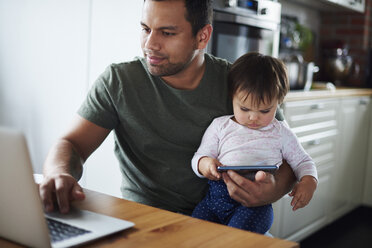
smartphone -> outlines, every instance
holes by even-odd
[[[254,178],[256,172],[258,171],[262,171],[267,172],[272,174],[276,174],[275,173],[278,168],[278,166],[274,165],[261,165],[257,166],[253,165],[247,165],[243,166],[221,166],[217,167],[217,170],[220,172],[225,172],[229,170],[233,170],[242,175],[250,179]]]

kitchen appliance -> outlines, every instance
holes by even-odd
[[[293,55],[288,55],[282,59],[286,65],[288,72],[288,77],[290,86],[290,90],[302,90],[306,91],[310,90],[313,82],[313,74],[319,71],[319,67],[314,64],[314,62],[306,62],[300,54],[291,54]]]
[[[322,58],[323,62],[322,69],[322,80],[330,81],[339,86],[353,86],[362,84],[362,80],[360,72],[360,65],[354,60],[353,56],[349,55],[349,45],[341,41],[329,41],[322,44]]]
[[[215,0],[213,4],[214,13],[213,18],[213,32],[211,44],[207,49],[211,53],[216,56],[227,59],[228,61],[233,62],[242,55],[250,51],[255,51],[267,55],[278,57],[280,29],[281,3],[265,0]]]
[[[335,48],[331,49],[325,51],[326,53],[324,66],[325,72],[329,80],[333,81],[337,85],[347,84],[350,77],[354,71],[353,68],[353,59],[348,53],[348,48]]]

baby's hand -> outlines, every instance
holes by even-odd
[[[198,168],[200,173],[207,178],[211,180],[217,180],[221,179],[221,173],[218,172],[217,169],[218,166],[222,166],[222,164],[217,160],[213,158],[207,157],[202,157],[199,161]]]
[[[310,176],[305,176],[301,178],[300,182],[295,185],[291,193],[289,193],[289,196],[293,197],[292,201],[291,202],[291,206],[293,207],[293,211],[306,206],[310,201],[317,186],[317,181],[314,177]]]

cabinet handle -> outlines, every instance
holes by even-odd
[[[362,99],[359,101],[359,105],[367,105],[368,103],[366,100]]]
[[[267,8],[263,8],[260,10],[260,14],[263,15],[267,15],[268,9]]]
[[[318,139],[314,140],[312,140],[308,142],[308,145],[312,146],[319,145],[320,144],[320,140]]]
[[[321,103],[317,104],[314,104],[310,106],[310,109],[315,110],[324,109],[325,108],[324,104],[319,104]]]

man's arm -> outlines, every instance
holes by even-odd
[[[40,185],[40,195],[46,211],[52,211],[54,201],[57,202],[61,212],[65,213],[69,211],[69,205],[72,200],[81,200],[85,198],[83,191],[77,181],[82,176],[82,166],[84,162],[104,140],[111,131],[91,123],[78,115],[75,119],[68,132],[61,138],[57,142],[51,149],[45,161],[43,170],[44,178],[43,182]]]
[[[274,176],[268,173],[263,172],[259,172],[256,174],[255,181],[251,181],[241,176],[233,171],[228,171],[227,173],[223,173],[223,178],[227,186],[230,196],[235,200],[248,207],[252,207],[265,205],[277,201],[291,190],[296,182],[296,178],[290,166],[284,161]]]

